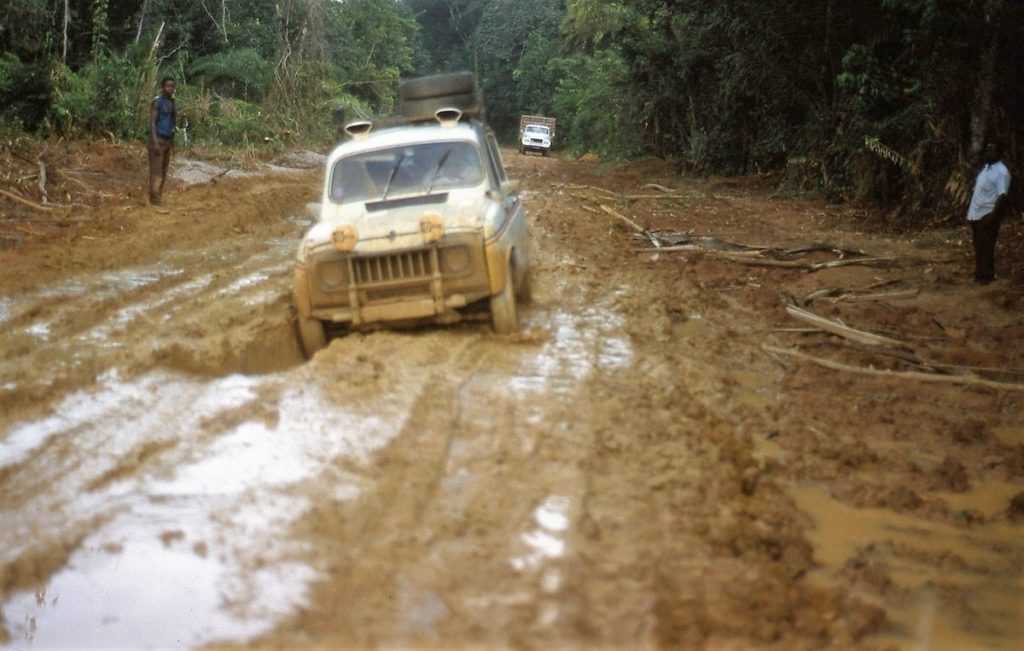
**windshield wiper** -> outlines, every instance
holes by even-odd
[[[381,199],[386,200],[395,177],[401,165],[404,161],[406,156],[404,151],[399,157],[391,171],[383,191]]]
[[[426,194],[431,194],[433,188],[440,175],[441,171],[452,151],[450,147],[444,154],[440,160],[429,184],[427,188]]]

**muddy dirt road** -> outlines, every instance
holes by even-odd
[[[318,195],[319,171],[305,170],[176,187],[160,210],[115,196],[72,226],[0,251],[0,640],[14,648],[224,644],[354,646],[671,647],[693,649],[1020,649],[1024,644],[1024,413],[1024,323],[1019,259],[1008,256],[1009,279],[979,290],[968,283],[966,246],[958,230],[900,239],[867,234],[871,224],[815,201],[783,200],[753,183],[682,179],[655,163],[613,167],[506,153],[511,175],[524,179],[533,235],[535,301],[524,310],[522,335],[499,338],[484,323],[345,336],[305,363],[296,344],[289,289],[293,247],[308,224],[302,206]],[[821,241],[887,259],[877,265],[810,269],[751,263],[750,251],[722,250],[721,241],[785,248]],[[891,355],[825,333],[786,314],[794,299],[817,314],[906,344]],[[989,386],[856,374],[779,353],[779,348],[852,366],[991,381]],[[602,205],[672,238],[701,245],[654,253]],[[622,200],[618,193],[649,194],[669,189],[671,198]],[[824,249],[798,258],[811,264],[838,258]],[[1003,233],[1010,248],[1024,239],[1019,223]]]

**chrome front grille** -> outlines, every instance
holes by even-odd
[[[395,283],[404,283],[409,281],[428,280],[433,277],[433,268],[431,250],[427,249],[400,253],[375,256],[357,257],[352,259],[355,285],[360,286],[387,285]]]

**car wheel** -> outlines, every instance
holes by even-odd
[[[406,101],[427,99],[454,95],[475,94],[477,89],[475,74],[468,72],[436,75],[407,80],[400,85],[399,96],[401,100]]]
[[[311,359],[315,353],[324,348],[327,342],[326,333],[323,322],[318,319],[312,318],[307,318],[300,316],[298,319],[298,328],[303,349],[306,355],[307,359]]]
[[[531,303],[533,299],[532,290],[531,273],[528,267],[526,271],[523,275],[522,279],[517,288],[518,292],[518,300],[525,305]]]
[[[508,334],[518,332],[519,328],[516,301],[516,294],[513,269],[509,268],[505,285],[501,292],[491,298],[490,303],[493,327],[497,334]]]

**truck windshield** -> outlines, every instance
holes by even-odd
[[[526,133],[530,133],[544,135],[549,135],[549,128],[545,126],[530,125],[525,128]]]
[[[398,147],[364,153],[339,160],[332,169],[331,186],[331,199],[337,202],[353,202],[393,198],[475,186],[483,181],[484,173],[477,148],[469,142],[442,142]]]

